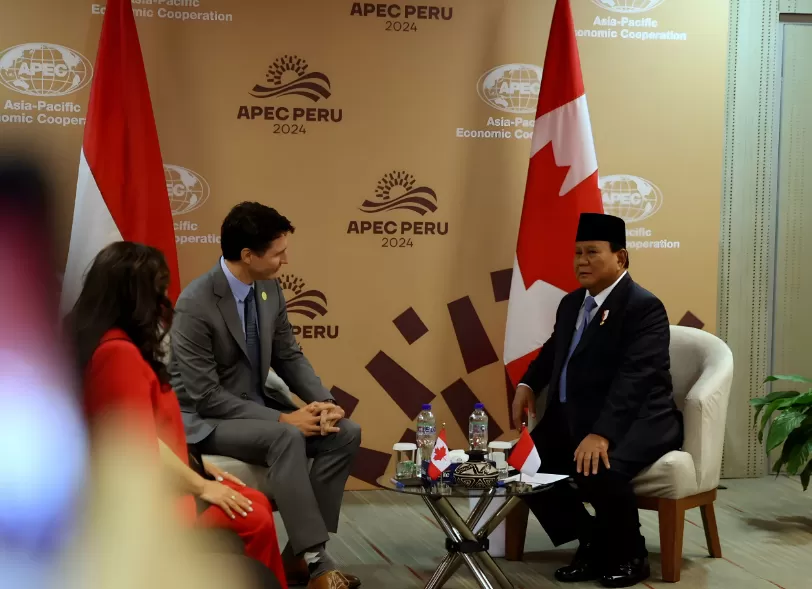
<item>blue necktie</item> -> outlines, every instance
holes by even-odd
[[[568,365],[570,358],[577,347],[590,322],[590,318],[592,311],[596,308],[597,304],[593,297],[587,296],[584,302],[584,312],[582,321],[571,342],[567,358],[562,369],[559,385],[559,399],[561,403],[565,403],[567,398],[566,391],[566,381]]]
[[[261,365],[261,357],[256,304],[255,301],[255,290],[253,286],[249,292],[244,301],[245,332],[246,336],[246,347],[253,369],[251,383],[252,384],[253,400],[264,404],[262,393],[262,380],[260,376]]]

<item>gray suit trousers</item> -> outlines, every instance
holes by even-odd
[[[344,488],[361,441],[361,428],[355,423],[344,418],[337,424],[341,431],[327,436],[306,437],[295,426],[270,420],[232,419],[221,421],[210,435],[196,445],[202,453],[228,456],[250,463],[269,467],[267,479],[259,489],[274,499],[282,517],[293,552],[298,555],[329,540],[328,532],[336,533],[337,529]],[[308,472],[308,458],[314,459]]]

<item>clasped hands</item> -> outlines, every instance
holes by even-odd
[[[610,466],[608,455],[609,443],[607,439],[597,434],[589,434],[583,439],[574,452],[574,460],[576,464],[576,472],[585,476],[596,475],[601,461],[608,470]],[[536,418],[534,393],[530,388],[524,385],[519,385],[515,395],[512,410],[514,423],[519,424],[523,422],[525,412],[529,412],[532,417]]]
[[[313,402],[293,412],[280,414],[279,422],[295,425],[307,438],[318,435],[325,436],[331,433],[337,433],[341,429],[335,425],[345,414],[344,410],[335,403]]]

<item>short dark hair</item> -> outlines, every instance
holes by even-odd
[[[221,249],[224,258],[229,261],[238,261],[241,257],[241,251],[246,248],[261,255],[267,251],[273,241],[285,234],[295,232],[295,228],[288,219],[272,208],[257,202],[242,202],[231,209],[221,225]]]
[[[610,248],[612,253],[616,253],[622,250],[626,250],[626,261],[623,269],[628,269],[630,265],[629,256],[628,251],[625,246],[618,243],[614,243],[610,242]]]

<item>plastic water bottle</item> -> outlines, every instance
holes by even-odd
[[[476,403],[473,411],[469,418],[469,444],[471,450],[487,452],[488,446],[488,417],[485,411],[483,403]]]
[[[432,413],[430,404],[424,404],[421,411],[418,416],[417,421],[416,436],[419,458],[418,464],[425,460],[429,460],[432,451],[436,442],[437,433],[436,432],[436,422],[434,414]]]

